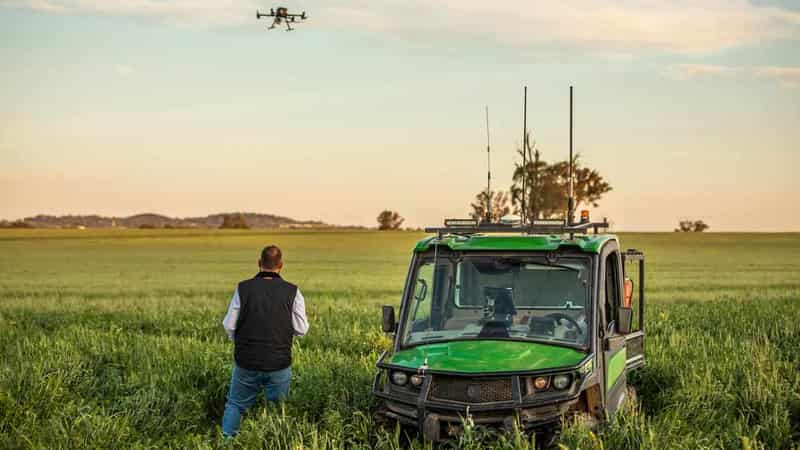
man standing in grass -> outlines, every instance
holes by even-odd
[[[241,416],[256,400],[258,394],[263,388],[268,402],[277,402],[288,397],[291,378],[292,346],[293,337],[305,335],[309,327],[305,312],[305,303],[298,287],[283,280],[279,274],[283,266],[281,249],[271,244],[263,249],[258,263],[260,271],[254,278],[239,282],[222,324],[227,334],[235,343],[232,377],[222,422],[222,431],[225,436],[233,436],[238,432]]]

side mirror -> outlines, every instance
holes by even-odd
[[[383,305],[382,310],[382,326],[383,332],[387,333],[391,333],[395,332],[396,326],[394,306]]]

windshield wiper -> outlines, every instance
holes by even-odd
[[[571,266],[559,264],[551,263],[545,263],[534,261],[524,261],[523,264],[528,265],[528,264],[533,265],[545,267],[551,267],[558,268],[580,273],[582,271],[579,269]]]

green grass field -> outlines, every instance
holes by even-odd
[[[391,432],[377,432],[370,416],[375,404],[369,393],[374,361],[389,343],[380,330],[380,304],[398,304],[413,242],[423,236],[417,233],[337,232],[289,232],[285,233],[164,230],[66,231],[33,230],[0,232],[0,448],[213,448],[222,445],[219,426],[230,374],[232,349],[219,324],[237,281],[254,275],[259,248],[273,242],[283,247],[286,260],[285,277],[299,285],[305,294],[311,327],[309,335],[295,344],[295,376],[291,400],[279,412],[259,404],[248,416],[234,445],[249,448],[354,448],[399,447],[406,443]],[[623,246],[643,249],[647,256],[647,366],[632,379],[639,393],[639,406],[594,434],[575,424],[564,430],[560,444],[568,448],[689,448],[800,449],[800,234],[626,234],[621,236]],[[531,440],[523,436],[486,437],[477,432],[452,445],[461,448],[528,448]]]

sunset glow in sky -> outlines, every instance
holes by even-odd
[[[254,19],[256,7],[266,11],[275,4],[248,0],[0,0],[0,218],[14,219],[39,213],[125,215],[146,211],[184,217],[226,211],[253,211],[340,224],[373,225],[380,209],[397,209],[411,226],[437,225],[443,217],[466,217],[475,194],[486,185],[484,105],[490,110],[495,187],[507,189],[522,133],[522,89],[528,85],[528,124],[546,161],[567,159],[569,85],[575,85],[575,148],[587,164],[599,170],[614,188],[592,214],[608,216],[621,230],[671,230],[681,218],[704,219],[715,230],[800,230],[800,40],[800,4],[794,1],[678,0],[598,2],[586,0],[561,2],[444,0],[435,2],[367,0],[284,2],[292,10],[306,10],[310,18],[291,32],[265,30],[268,23]]]

